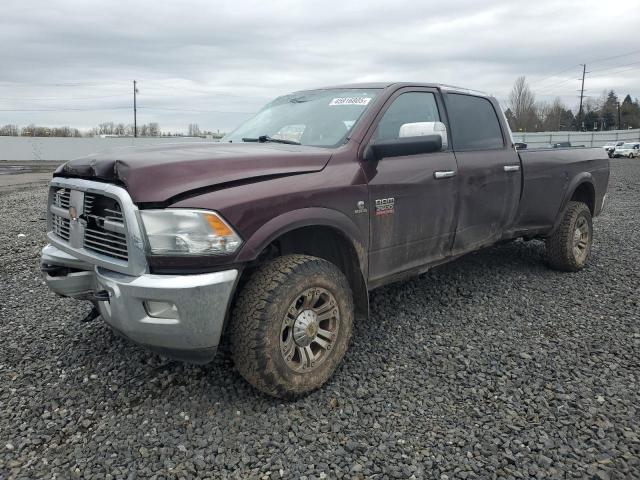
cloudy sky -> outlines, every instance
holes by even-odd
[[[441,82],[487,91],[504,102],[516,78],[525,74],[538,98],[547,101],[559,95],[570,107],[576,107],[582,63],[587,63],[586,94],[597,99],[605,88],[640,97],[640,12],[637,1],[514,0],[384,1],[252,1],[186,0],[180,1],[2,0],[0,20],[0,125],[10,123],[89,128],[103,121],[132,123],[132,79],[139,80],[138,123],[157,121],[165,131],[186,131],[188,123],[197,122],[201,129],[228,131],[273,97],[299,89],[340,83],[376,80]]]

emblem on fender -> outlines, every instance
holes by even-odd
[[[354,211],[355,214],[366,213],[367,211],[366,205],[364,201],[361,200],[357,202],[357,207]]]
[[[394,214],[395,210],[395,197],[390,197],[388,198],[380,199],[376,199],[375,202],[376,212],[376,216],[380,216]]]

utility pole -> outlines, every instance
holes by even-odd
[[[578,131],[581,131],[582,123],[583,104],[584,90],[584,83],[586,71],[586,64],[582,64],[583,67],[582,82],[581,86],[580,103],[578,115],[578,123],[577,127]]]
[[[137,83],[135,79],[133,82],[133,99],[134,121],[134,137],[137,138],[137,101],[136,97],[137,91]]]
[[[619,101],[617,102],[618,120],[618,130],[620,130],[622,129],[621,124],[621,105]]]

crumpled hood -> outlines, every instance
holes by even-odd
[[[258,180],[262,178],[318,171],[322,170],[331,156],[331,151],[323,148],[272,143],[184,143],[149,147],[131,147],[119,148],[67,162],[56,170],[54,176],[67,176],[99,180],[124,185],[135,203],[148,202],[165,202],[175,196],[193,190],[220,186],[232,182]]]

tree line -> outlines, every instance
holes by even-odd
[[[0,126],[0,136],[32,136],[41,137],[45,136],[58,137],[81,137],[84,135],[77,129],[66,126],[62,127],[50,127],[38,126],[33,124],[23,127],[11,124]]]
[[[89,136],[111,135],[122,136],[134,136],[134,124],[128,124],[109,122],[104,122],[89,130]],[[159,124],[155,122],[148,123],[137,126],[137,132],[138,136],[143,136],[145,137],[150,136],[154,137],[163,135],[162,134]]]
[[[79,129],[66,126],[60,127],[48,127],[31,124],[27,126],[21,127],[11,124],[0,126],[0,136],[19,136],[42,137],[91,137],[103,135],[134,136],[134,125],[128,124],[109,122],[103,122],[96,127],[92,128],[87,131],[81,132]],[[137,130],[139,136],[161,136],[162,134],[158,123],[152,122],[153,123],[138,125]]]
[[[588,97],[584,99],[581,113],[578,108],[576,112],[565,105],[558,96],[551,102],[537,101],[534,93],[527,83],[525,77],[519,77],[516,81],[508,99],[505,115],[512,131],[584,131],[621,130],[631,128],[640,128],[640,105],[638,99],[634,99],[628,94],[621,100],[614,90],[604,91],[598,98]]]
[[[97,126],[86,131],[80,131],[79,129],[66,126],[62,127],[46,127],[33,124],[23,127],[12,124],[8,124],[0,127],[0,136],[18,136],[41,137],[92,137],[105,135],[112,136],[134,136],[134,128],[133,124],[129,124],[110,122],[103,122]],[[177,136],[183,136],[183,133],[173,133],[169,131],[162,131],[159,124],[155,122],[145,124],[137,125],[137,136],[142,137]],[[213,132],[205,130],[201,130],[198,124],[193,123],[188,125],[188,136],[201,136],[199,137],[211,136],[215,138],[220,138],[225,134],[218,132]]]

